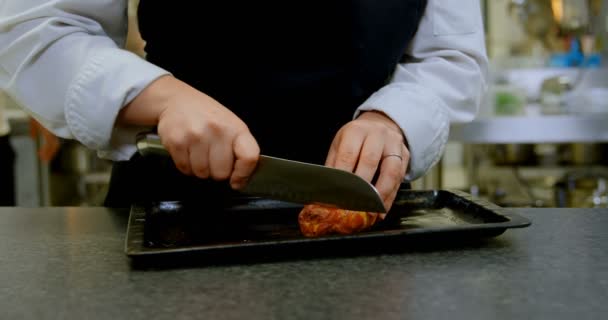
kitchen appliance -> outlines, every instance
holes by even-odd
[[[511,14],[516,16],[522,25],[525,32],[532,38],[541,42],[546,49],[550,49],[553,47],[552,40],[552,33],[556,27],[556,23],[553,16],[552,4],[550,0],[510,0],[508,7],[508,12]]]
[[[604,208],[608,207],[608,190],[607,188],[608,174],[605,170],[579,170],[566,173],[562,178],[555,183],[555,196],[556,207],[598,208]]]
[[[249,179],[245,188],[239,191],[245,194],[301,204],[319,203],[352,210],[385,213],[386,209],[378,192],[374,186],[357,175],[346,171],[319,165],[261,155],[256,169]],[[159,136],[153,133],[142,133],[137,136],[137,148],[143,156],[155,155],[170,156],[162,144]]]
[[[536,163],[535,152],[535,146],[532,144],[499,144],[495,145],[488,145],[487,147],[490,158],[496,166],[501,166],[528,165],[532,165]]]
[[[560,38],[566,35],[578,37],[590,32],[592,28],[592,11],[591,6],[598,7],[596,0],[510,0],[507,9],[510,14],[516,16],[524,31],[530,38],[542,44],[545,49],[551,52],[557,52],[565,50],[564,45]]]
[[[584,32],[590,23],[590,10],[589,6],[590,2],[589,0],[551,0],[551,7],[554,18],[564,32],[575,33]]]
[[[511,228],[522,228],[530,225],[531,221],[515,213],[457,190],[440,190],[420,191],[400,189],[393,206],[385,219],[368,231],[349,235],[331,235],[313,238],[305,238],[299,230],[298,217],[302,205],[256,198],[245,198],[234,206],[221,209],[211,209],[204,204],[189,204],[178,202],[160,202],[133,206],[130,212],[124,252],[131,258],[135,265],[148,266],[156,264],[199,261],[210,263],[250,258],[258,261],[264,257],[288,257],[294,255],[298,258],[325,253],[340,254],[351,252],[361,253],[368,249],[380,251],[392,250],[408,246],[421,248],[434,240],[443,245],[454,243],[460,240],[472,240],[498,236]]]

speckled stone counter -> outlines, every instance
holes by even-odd
[[[243,264],[237,263],[140,270],[133,268],[124,252],[127,211],[99,208],[1,208],[0,213],[0,319],[342,319],[604,319],[608,313],[608,210],[580,209],[522,209],[517,212],[533,221],[531,227],[511,230],[493,239],[467,244],[355,256],[320,257],[316,259],[292,259]]]

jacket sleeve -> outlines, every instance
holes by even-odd
[[[126,0],[22,0],[18,1],[5,1],[0,4],[0,87],[27,112],[55,134],[65,139],[76,139],[89,148],[102,151],[111,149],[112,135],[116,129],[114,125],[118,112],[152,81],[168,72],[146,61],[135,54],[124,49],[128,21]]]
[[[406,54],[406,60],[398,65],[390,82],[372,95],[356,110],[355,117],[362,111],[373,110],[384,112],[403,129],[411,155],[410,165],[406,179],[411,181],[423,175],[439,161],[447,142],[451,123],[472,121],[476,115],[486,88],[488,60],[485,47],[485,37],[479,0],[442,1],[438,0],[429,0],[418,30]]]

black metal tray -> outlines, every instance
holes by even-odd
[[[161,258],[198,255],[210,254],[209,259],[232,257],[271,255],[286,253],[304,256],[309,253],[321,250],[337,252],[355,248],[400,246],[418,236],[436,236],[448,242],[466,238],[485,238],[498,236],[510,228],[522,228],[532,224],[529,220],[511,211],[472,197],[468,194],[455,190],[432,190],[428,191],[400,190],[394,204],[386,219],[368,231],[351,235],[335,235],[313,238],[301,236],[297,220],[301,205],[257,198],[242,198],[224,205],[216,201],[214,206],[177,202],[162,202],[136,205],[131,208],[125,243],[125,252],[131,258]]]

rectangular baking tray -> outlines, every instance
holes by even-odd
[[[233,199],[227,202],[209,201],[205,203],[159,202],[131,206],[125,242],[125,253],[132,259],[160,258],[194,256],[204,259],[206,253],[213,260],[234,257],[251,257],[274,256],[282,254],[304,256],[312,252],[345,252],[349,250],[361,251],[367,247],[388,249],[414,243],[421,236],[431,237],[447,242],[463,239],[496,237],[511,228],[522,228],[530,225],[531,221],[513,212],[483,200],[472,198],[469,194],[456,190],[400,190],[386,219],[367,231],[351,235],[332,235],[308,239],[300,233],[297,218],[302,205],[257,198],[245,198]]]

